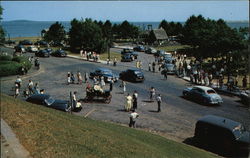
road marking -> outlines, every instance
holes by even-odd
[[[93,109],[90,111],[84,116],[85,118],[97,109]]]

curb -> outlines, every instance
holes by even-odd
[[[17,154],[18,158],[31,158],[31,157],[28,151],[21,145],[19,141],[16,137],[16,136],[13,132],[12,130],[6,122],[2,119],[1,120],[1,133],[4,137],[10,146],[13,150],[16,156]]]

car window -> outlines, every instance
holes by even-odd
[[[49,106],[54,103],[55,100],[51,97],[47,98],[49,99],[45,99],[45,102],[47,106]]]
[[[215,94],[217,93],[213,90],[207,90],[207,93],[210,94]]]
[[[196,90],[200,93],[204,93],[204,90],[200,89],[198,89]]]

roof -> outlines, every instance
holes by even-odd
[[[199,88],[206,91],[209,90],[214,90],[212,88],[204,86],[195,86],[193,87]]]
[[[152,30],[154,34],[156,39],[159,40],[164,40],[168,39],[168,37],[164,29],[155,29],[153,30]]]
[[[110,69],[104,68],[97,68],[97,70],[106,71],[112,71]]]
[[[232,130],[236,127],[240,125],[241,123],[234,121],[230,119],[218,116],[212,115],[207,115],[203,117],[198,120],[198,122],[204,122],[208,123],[222,127],[226,128],[227,129]]]

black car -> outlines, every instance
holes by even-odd
[[[34,54],[36,55],[34,56],[43,57],[50,57],[50,53],[45,49],[41,50],[40,50]]]
[[[50,95],[46,94],[35,94],[31,96],[26,99],[27,102],[31,102],[32,103],[41,105],[52,108],[59,110],[66,111],[66,112],[71,110],[70,105],[68,101],[64,100],[59,100],[53,99]]]
[[[53,51],[53,49],[51,48],[45,48],[47,49],[43,49],[45,50],[51,54]]]
[[[133,48],[134,51],[143,52],[145,51],[145,47],[140,45]]]
[[[126,48],[122,50],[121,53],[122,55],[129,54],[132,56],[133,56],[134,59],[137,59],[138,55],[138,53],[133,51],[133,50]]]
[[[123,62],[127,62],[134,61],[135,60],[134,56],[129,53],[127,53],[122,55],[121,56],[121,61]]]
[[[239,96],[241,100],[242,103],[248,106],[250,106],[250,97],[249,92],[245,91],[246,92],[241,92]]]
[[[24,46],[19,44],[20,45],[18,45],[14,47],[16,53],[17,52],[26,53],[26,50]]]
[[[33,45],[33,43],[31,41],[27,40],[22,40],[24,41],[20,41],[19,44],[22,45]]]
[[[48,43],[45,41],[41,41],[43,40],[39,41],[38,41],[33,44],[43,46],[48,46]]]
[[[149,47],[147,49],[146,47],[145,53],[149,54],[153,54],[157,53],[157,50],[153,48]]]
[[[116,74],[113,73],[110,69],[104,68],[97,68],[95,71],[90,73],[90,78],[94,79],[92,78],[97,77],[102,77],[102,76],[104,77],[104,81],[106,82],[110,82],[112,80],[115,82],[117,82],[119,78]]]
[[[52,56],[61,57],[66,57],[67,55],[67,53],[63,50],[56,50],[55,52],[51,53]]]
[[[8,40],[4,43],[11,45],[12,44],[16,44],[16,42],[12,40]]]
[[[241,123],[222,117],[213,115],[206,115],[198,120],[196,124],[194,138],[195,141],[203,147],[209,149],[214,152],[218,153],[224,156],[233,157],[248,157],[249,153],[250,138],[250,134]]]
[[[145,78],[144,79],[144,75],[143,73],[140,69],[132,68],[131,69],[127,69],[127,70],[120,73],[119,75],[120,79],[128,81],[137,82],[143,82]]]

